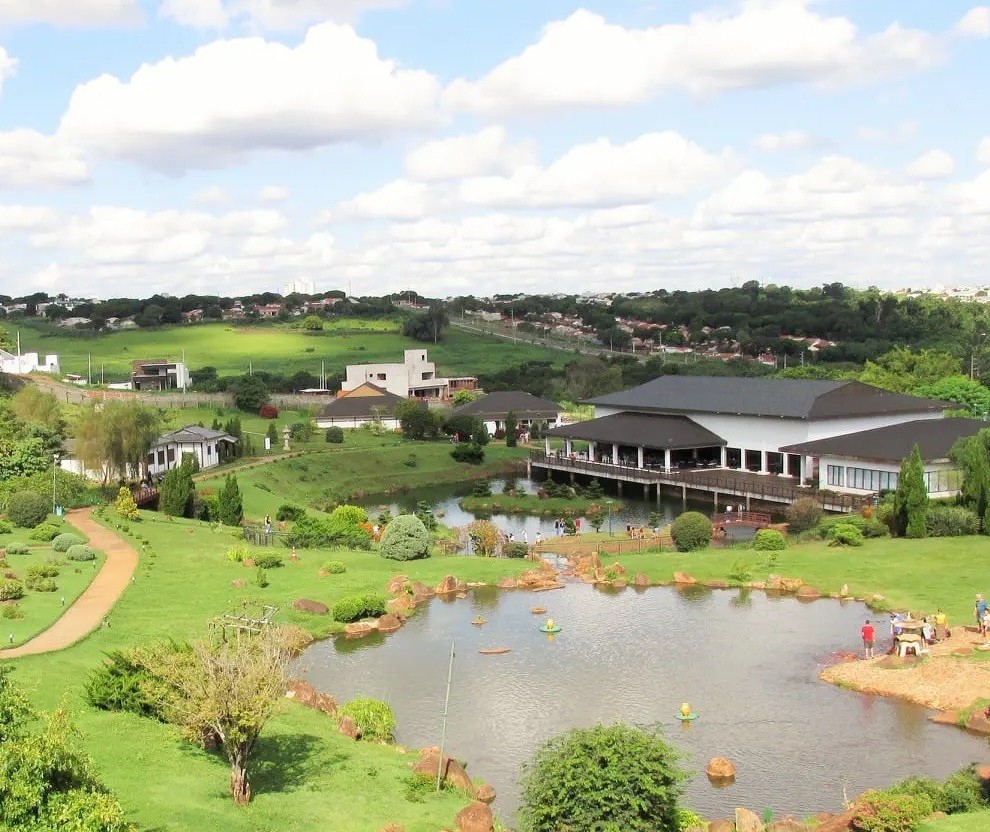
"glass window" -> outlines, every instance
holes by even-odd
[[[827,465],[827,484],[833,486],[844,486],[844,467],[835,465]]]

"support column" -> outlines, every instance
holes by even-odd
[[[643,497],[644,501],[649,500],[649,488],[650,488],[649,484],[643,484]]]
[[[727,446],[721,446],[720,451],[720,466],[723,468],[727,468],[728,464],[727,459]]]
[[[612,448],[612,465],[619,465],[619,443],[613,443]]]
[[[550,438],[545,436],[545,452],[548,457],[551,451]]]
[[[623,481],[621,480],[617,480],[617,493],[620,498],[623,494]]]
[[[718,513],[719,503],[719,492],[715,489],[713,492],[713,503],[714,513]]]
[[[682,507],[685,511],[687,507],[687,488],[686,484],[682,484],[681,488],[682,492]]]
[[[668,448],[664,450],[664,467],[668,472],[671,467],[671,450]]]
[[[589,444],[588,453],[590,462],[596,461],[596,443],[592,440]]]
[[[639,469],[643,469],[645,460],[644,459],[644,446],[637,446],[637,465]]]
[[[572,440],[568,438],[565,441],[565,455],[569,458],[573,451],[573,445]]]
[[[767,460],[767,451],[761,449],[760,454],[760,473],[768,473]]]

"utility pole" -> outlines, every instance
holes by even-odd
[[[436,787],[436,791],[439,792],[441,788],[443,778],[445,774],[444,757],[444,752],[446,728],[451,686],[453,662],[455,657],[455,643],[452,641],[449,661],[445,700],[442,722],[442,727],[441,740],[439,748],[439,755]]]

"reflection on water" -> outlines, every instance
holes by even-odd
[[[359,641],[336,640],[312,646],[301,661],[305,677],[340,700],[364,694],[389,700],[398,715],[399,741],[409,746],[438,745],[450,643],[457,646],[447,737],[449,753],[469,761],[471,774],[494,784],[499,796],[495,809],[510,817],[518,804],[517,773],[541,741],[568,728],[618,720],[641,724],[661,722],[670,738],[685,751],[687,768],[697,773],[688,785],[686,803],[709,817],[729,816],[736,805],[800,815],[841,809],[844,785],[850,795],[917,773],[940,777],[985,755],[984,740],[929,722],[922,707],[843,691],[818,681],[819,659],[837,650],[856,649],[864,607],[827,601],[801,604],[792,598],[769,598],[763,592],[713,591],[696,587],[603,593],[583,584],[569,584],[566,589],[538,595],[510,592],[475,591],[467,601],[433,601],[396,634]],[[703,773],[708,758],[725,755],[737,765],[737,781],[727,790],[714,790]],[[528,611],[538,602],[564,630],[550,638],[537,630],[544,618]],[[675,716],[682,701],[690,702],[700,719],[682,728]],[[505,644],[512,652],[499,656],[480,655],[477,650]],[[469,623],[482,610],[488,623],[480,628]]]

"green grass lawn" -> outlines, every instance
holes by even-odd
[[[237,474],[246,516],[261,519],[266,513],[274,516],[279,505],[286,503],[308,506],[317,503],[378,494],[385,494],[423,486],[457,482],[502,473],[513,463],[525,459],[526,448],[507,448],[504,443],[492,442],[485,448],[486,461],[478,466],[454,462],[450,457],[451,446],[447,441],[421,442],[407,440],[396,434],[375,437],[367,431],[347,430],[344,445],[328,445],[320,439],[315,446],[320,450],[295,458],[275,461]],[[199,481],[198,488],[218,491],[222,484],[222,475]]]
[[[179,360],[184,352],[187,365],[193,369],[213,365],[222,376],[246,374],[249,368],[291,375],[301,369],[318,376],[324,361],[327,373],[343,373],[345,365],[383,362],[401,363],[404,349],[427,348],[441,375],[478,375],[531,360],[545,360],[560,364],[568,358],[557,351],[526,344],[516,344],[448,327],[442,343],[425,345],[401,335],[399,322],[349,319],[329,323],[324,333],[313,335],[285,325],[233,326],[225,322],[95,334],[63,330],[51,327],[26,325],[22,331],[22,349],[59,354],[62,372],[87,375],[90,361],[97,377],[102,366],[106,382],[127,381],[130,377],[130,362],[135,359],[160,358]]]
[[[986,537],[913,539],[868,539],[861,548],[831,548],[821,542],[795,544],[778,554],[774,566],[767,566],[767,553],[743,549],[714,549],[693,553],[663,552],[625,555],[617,558],[631,573],[644,572],[654,580],[671,581],[674,571],[683,571],[701,580],[728,579],[737,561],[747,564],[752,568],[752,580],[763,580],[770,574],[799,578],[825,592],[837,592],[846,583],[852,596],[882,593],[890,607],[932,613],[940,605],[949,616],[950,624],[971,624],[975,593],[990,591],[989,561]]]
[[[263,590],[251,584],[255,570],[227,561],[226,550],[235,543],[230,530],[216,531],[196,521],[169,521],[147,512],[145,522],[130,525],[131,533],[150,540],[152,555],[143,555],[135,579],[109,617],[111,626],[97,630],[79,644],[58,653],[16,660],[14,677],[38,707],[51,709],[66,701],[81,732],[81,742],[142,830],[254,832],[269,830],[368,832],[395,821],[411,832],[433,832],[452,823],[455,813],[466,804],[462,795],[445,793],[421,803],[406,800],[409,757],[389,747],[353,743],[337,734],[332,719],[287,701],[266,729],[257,752],[254,801],[246,808],[235,807],[227,794],[228,770],[225,761],[183,742],[175,729],[133,716],[96,711],[84,703],[81,685],[106,651],[163,638],[187,639],[205,636],[210,619],[248,603],[270,603],[281,607],[279,622],[298,624],[321,637],[340,627],[326,618],[292,611],[291,602],[302,596],[327,603],[357,591],[381,590],[391,575],[401,572],[434,585],[447,573],[472,581],[494,581],[501,575],[518,573],[530,563],[466,558],[434,558],[404,565],[384,560],[376,552],[300,551],[299,562],[268,571],[270,585]],[[330,559],[344,561],[347,573],[320,578],[319,565]],[[249,584],[236,590],[231,582],[243,577]]]
[[[983,832],[990,829],[990,811],[973,813],[958,814],[932,821],[925,822],[919,827],[918,832]]]

